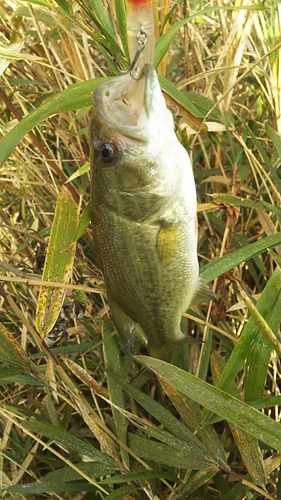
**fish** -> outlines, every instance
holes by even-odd
[[[136,82],[129,74],[115,77],[97,86],[93,94],[94,111],[90,125],[91,205],[91,216],[96,262],[103,273],[111,315],[121,339],[129,351],[133,352],[136,324],[140,326],[147,338],[148,355],[170,362],[175,346],[187,340],[180,327],[182,315],[191,305],[214,299],[214,294],[200,277],[197,250],[197,204],[195,183],[189,155],[176,136],[172,114],[166,105],[159,83],[156,71],[152,65],[145,64],[143,77]]]

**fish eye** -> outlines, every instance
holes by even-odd
[[[103,143],[100,147],[99,152],[100,158],[103,163],[111,163],[114,158],[115,154],[115,150],[112,144],[108,143]]]

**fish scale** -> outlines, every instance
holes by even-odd
[[[175,260],[171,261],[164,266],[159,267],[159,257],[155,250],[155,242],[159,231],[158,227],[146,228],[144,237],[144,229],[135,224],[133,228],[116,218],[112,218],[112,233],[114,245],[109,246],[106,240],[102,246],[105,250],[103,256],[103,270],[106,283],[110,284],[109,291],[111,297],[115,298],[122,310],[126,312],[129,317],[139,324],[145,332],[157,332],[156,351],[158,347],[158,339],[161,339],[161,347],[170,352],[174,342],[185,338],[180,331],[179,325],[183,311],[187,308],[188,302],[187,293],[183,294],[183,290],[187,291],[186,276],[188,272],[185,258],[180,259],[180,255],[184,249],[179,247],[175,257],[177,261],[175,267]],[[147,335],[150,342],[150,350],[154,348],[152,336]],[[130,234],[129,240],[124,238],[124,234]],[[180,296],[179,300],[175,303],[174,296]],[[129,262],[125,262],[127,255],[131,256]],[[116,314],[113,318],[118,321]],[[193,286],[197,285],[195,279]],[[123,338],[126,345],[127,339]],[[170,354],[164,357],[170,358]],[[191,285],[190,290],[194,290]]]
[[[192,169],[188,153],[179,142],[174,131],[173,118],[165,103],[158,81],[156,72],[152,66],[146,65],[144,69],[144,82],[135,82],[128,74],[115,78],[97,87],[94,93],[94,113],[91,125],[91,206],[93,235],[98,258],[104,277],[112,316],[122,340],[128,349],[133,350],[135,323],[139,324],[147,337],[149,355],[170,361],[175,346],[186,339],[180,329],[182,313],[193,303],[214,298],[213,293],[199,277],[197,250],[196,209],[196,193]],[[135,106],[139,98],[143,106]]]

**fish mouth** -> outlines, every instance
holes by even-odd
[[[159,96],[164,101],[159,84],[157,74],[153,66],[146,64],[143,71],[143,77],[139,80],[135,80],[128,74],[115,78],[98,86],[94,92],[94,106],[100,116],[107,124],[112,129],[126,142],[127,139],[144,143],[148,143],[150,135],[149,128],[149,124],[159,102]]]

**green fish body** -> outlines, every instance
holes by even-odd
[[[135,323],[139,324],[147,336],[149,355],[169,361],[175,345],[186,338],[180,330],[181,317],[191,303],[213,299],[212,292],[199,277],[197,250],[197,207],[195,186],[192,169],[188,153],[179,142],[174,131],[173,116],[167,108],[159,84],[156,72],[152,66],[146,64],[143,79],[135,81],[128,75],[117,77],[98,86],[94,92],[94,114],[90,128],[91,154],[91,208],[93,233],[99,265],[103,272],[112,316],[118,331],[127,348],[133,350]]]

